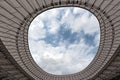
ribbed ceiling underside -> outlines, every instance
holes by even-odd
[[[95,80],[108,80],[118,75],[120,75],[120,47],[119,49],[120,43],[120,0],[0,0],[0,38],[9,52],[10,54],[17,63],[21,68],[25,72],[30,76],[36,80],[86,80],[90,79]],[[31,22],[37,15],[46,10],[56,7],[60,7],[62,6],[75,6],[84,8],[90,11],[94,14],[95,14],[99,21],[101,30],[100,44],[98,52],[96,56],[90,65],[84,70],[78,73],[73,74],[69,75],[54,75],[47,73],[40,68],[34,61],[30,54],[30,52],[28,46],[28,38],[27,40],[28,34],[28,29]]]

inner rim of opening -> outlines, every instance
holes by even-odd
[[[98,47],[99,47],[100,37],[100,27],[99,23],[97,19],[92,13],[87,10],[81,8],[75,7],[62,7],[60,8],[56,8],[45,11],[37,16],[31,23],[28,33],[28,38],[29,48],[32,56],[36,63],[45,71],[51,74],[59,75],[63,75],[76,73],[81,71],[87,67],[93,59],[97,53]]]

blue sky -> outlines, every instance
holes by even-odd
[[[56,8],[48,10],[42,13],[35,18],[31,24],[29,28],[28,39],[30,51],[35,62],[45,71],[49,73],[59,75],[72,74],[80,71],[87,67],[94,57],[95,56],[98,49],[100,38],[100,32],[99,23],[97,19],[93,14],[86,10],[81,8],[75,7],[63,7],[61,8]]]

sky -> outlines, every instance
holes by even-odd
[[[76,73],[83,70],[84,69],[88,66],[95,56],[97,52],[99,46],[100,38],[100,32],[99,23],[96,17],[90,12],[84,9],[76,7],[62,7],[60,8],[56,8],[45,11],[37,16],[31,23],[29,29],[28,34],[28,38],[29,48],[32,56],[36,63],[45,71],[51,74],[60,75],[64,75]]]

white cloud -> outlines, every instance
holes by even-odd
[[[61,23],[61,24],[65,24],[63,23],[68,24],[70,25],[74,23],[74,17],[70,11],[70,9],[66,9],[66,11],[62,18]],[[69,28],[71,26],[66,26]]]
[[[47,10],[47,11],[42,13],[39,15],[38,16],[39,19],[46,20],[46,19],[50,21],[50,20],[55,18],[55,16],[56,18],[59,13],[60,9],[50,9],[52,10]]]
[[[81,8],[75,7],[77,8],[73,8],[73,13],[76,14],[80,14],[78,13],[82,14],[86,12],[87,11]]]
[[[49,32],[54,34],[58,31],[59,27],[60,27],[59,22],[58,22],[54,20],[52,20],[49,28]]]
[[[40,19],[38,23],[38,21],[33,21],[30,26],[29,28],[29,32],[28,36],[29,34],[29,39],[33,39],[36,40],[42,38],[44,38],[46,33],[46,30],[42,28],[44,28],[44,25],[42,21]]]
[[[100,38],[100,33],[98,32],[94,40],[94,44],[97,44],[95,45],[96,47],[99,46]]]
[[[67,50],[64,45],[64,44],[58,47],[53,47],[50,45],[43,42],[39,42],[39,43],[35,45],[31,45],[35,47],[32,49],[32,47],[31,50],[32,53],[32,50],[34,51],[34,49],[35,48],[36,48],[35,52],[37,53],[33,54],[33,57],[35,60],[39,65],[41,67],[47,71],[48,72],[54,73],[57,74],[65,74],[65,70],[71,72],[76,72],[80,71],[86,67],[91,61],[94,56],[95,55],[90,56],[92,55],[88,55],[92,53],[89,53],[92,47],[87,46],[83,40],[78,43],[80,44],[71,44]],[[59,66],[60,70],[57,69]],[[53,68],[53,70],[50,69]],[[40,59],[42,60],[39,60]]]
[[[88,15],[90,14],[86,11],[83,15],[82,13],[82,16],[78,17],[74,20],[74,22],[71,27],[73,31],[73,32],[77,32],[82,30],[85,31],[87,31],[85,29],[86,27],[87,29],[86,24],[88,24],[89,20]]]
[[[66,9],[65,11],[65,15],[64,13],[62,18],[61,16],[62,21],[60,22],[55,18],[60,14],[60,10],[63,10],[61,9],[56,9],[50,10],[41,14],[32,22],[30,27],[29,30],[29,45],[30,51],[34,59],[39,66],[47,72],[54,74],[59,74],[57,75],[65,74],[69,74],[77,72],[82,70],[87,67],[87,65],[91,62],[95,55],[92,50],[97,49],[99,42],[99,32],[98,23],[97,19],[92,15],[93,16],[89,17],[89,12],[84,10],[80,8],[80,12],[78,8],[73,8],[73,15],[69,9]],[[59,35],[57,33],[60,28],[61,24],[62,24],[65,23],[70,26],[64,26],[71,29],[73,33],[74,32],[79,32],[83,30],[85,34],[89,34],[92,35],[97,32],[97,35],[95,36],[94,43],[97,45],[95,46],[90,45],[92,46],[86,44],[83,38],[80,39],[80,41],[72,44],[68,43],[70,42],[65,41],[57,36],[58,39],[60,39],[59,46],[54,47],[52,44],[48,44],[43,40],[38,40],[39,39],[45,38],[47,34],[54,34]],[[80,14],[78,13],[82,13],[80,17],[75,17],[74,14]],[[50,22],[47,25],[44,21],[45,20]],[[48,30],[45,29],[45,25],[47,26]],[[67,47],[66,49],[66,45],[68,45]],[[82,35],[84,34],[79,34]],[[38,41],[36,41],[37,39]],[[50,33],[47,33],[48,32]]]
[[[66,9],[66,12],[62,19],[62,22],[60,23],[65,23],[71,25],[66,27],[69,28],[73,31],[71,32],[78,32],[83,30],[85,33],[85,34],[89,34],[92,35],[97,31],[99,31],[99,23],[96,17],[86,10],[79,8],[74,8],[73,11],[74,14],[78,14],[79,12],[80,16],[78,17],[74,17],[74,16],[70,11],[70,9]]]
[[[91,35],[95,33],[96,31],[98,34],[99,30],[99,23],[96,17],[92,15],[90,18],[87,19],[89,20],[87,25],[85,26],[88,26],[83,28],[85,33],[87,34],[91,34]]]

